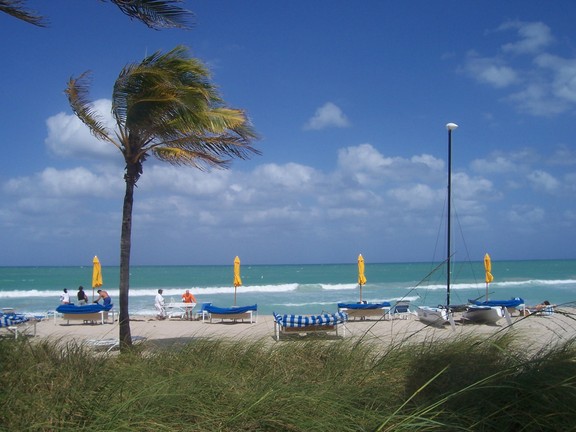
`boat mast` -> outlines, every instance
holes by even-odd
[[[453,123],[447,123],[446,127],[448,131],[448,182],[447,193],[448,197],[447,214],[447,283],[446,281],[447,289],[446,307],[449,308],[450,304],[450,293],[451,271],[451,175],[452,155],[451,157],[452,149],[452,131],[459,126]]]

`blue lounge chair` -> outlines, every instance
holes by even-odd
[[[407,300],[398,300],[395,304],[391,309],[389,313],[391,318],[392,319],[397,318],[404,319],[408,319],[411,313],[409,307],[411,302]]]
[[[19,314],[15,313],[11,308],[9,312],[0,312],[0,328],[8,331],[5,333],[1,333],[4,335],[14,336],[16,340],[21,334],[26,334],[30,327],[31,326],[26,325],[30,323],[30,318],[23,314]],[[36,324],[37,320],[33,319],[31,323],[33,326],[33,335],[36,336]]]
[[[346,312],[350,318],[359,318],[364,321],[368,317],[386,318],[392,305],[388,302],[382,302],[380,303],[338,303],[338,310],[341,312]]]
[[[227,319],[232,320],[235,322],[239,320],[243,320],[248,319],[252,323],[256,322],[257,316],[257,304],[246,306],[242,306],[226,308],[218,307],[209,304],[204,307],[204,311],[208,314],[209,321],[212,322],[213,319],[218,319],[223,320]]]
[[[335,331],[337,336],[345,337],[345,329],[344,325],[348,320],[348,314],[344,312],[340,312],[333,314],[325,314],[308,316],[298,315],[281,315],[273,313],[275,324],[275,337],[278,342],[281,334],[297,333],[302,334]]]

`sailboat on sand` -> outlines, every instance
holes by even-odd
[[[474,322],[489,324],[496,324],[501,319],[505,317],[509,325],[511,322],[511,318],[506,307],[498,305],[482,304],[485,302],[479,302],[476,300],[469,300],[470,304],[466,309],[462,315],[462,319]],[[485,301],[488,301],[488,286],[494,279],[494,278],[491,272],[491,260],[490,255],[486,252],[484,259],[485,276],[486,290]]]
[[[448,123],[446,127],[448,131],[448,181],[447,218],[447,253],[446,264],[447,268],[446,291],[446,304],[435,307],[429,306],[418,306],[416,310],[418,319],[426,324],[439,326],[450,322],[453,329],[455,328],[453,312],[450,307],[451,262],[451,159],[452,133],[458,126],[453,123]]]

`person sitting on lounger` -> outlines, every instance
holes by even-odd
[[[68,293],[66,288],[64,289],[63,290],[63,294],[61,294],[60,299],[61,304],[69,304],[70,302],[70,297]]]
[[[185,303],[197,303],[197,301],[193,294],[188,290],[186,290],[184,294],[182,296],[182,301]]]
[[[111,304],[111,299],[107,291],[99,289],[97,292],[99,295],[99,297],[93,302],[95,303],[99,303],[99,300],[102,299],[103,301],[104,306],[107,306]]]
[[[84,305],[88,303],[88,297],[85,292],[83,286],[79,286],[77,296],[79,306],[80,305]]]

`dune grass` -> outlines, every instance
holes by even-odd
[[[25,340],[0,340],[0,425],[7,430],[32,431],[42,430],[61,431],[273,431],[493,431],[573,430],[576,420],[576,347],[573,341],[535,354],[513,349],[512,336],[506,335],[496,339],[456,339],[433,343],[401,344],[384,348],[367,343],[356,344],[351,341],[294,341],[272,345],[260,342],[211,340],[198,340],[172,349],[153,349],[145,344],[124,354],[103,355],[74,344],[62,346],[54,342]]]

